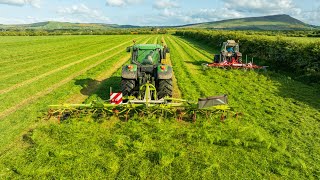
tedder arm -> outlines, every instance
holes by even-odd
[[[208,118],[217,113],[222,113],[222,117],[224,113],[231,109],[228,105],[227,95],[199,98],[198,102],[167,97],[160,99],[156,99],[156,89],[151,83],[147,83],[139,88],[143,93],[138,98],[132,97],[126,97],[127,103],[113,104],[104,102],[94,101],[88,104],[72,104],[50,105],[48,114],[49,118],[53,116],[57,117],[59,121],[68,117],[81,117],[90,114],[94,117],[101,118],[113,116],[116,116],[125,120],[136,115],[141,117],[145,116],[150,117],[163,117],[167,118],[174,117],[179,120],[188,119],[195,121],[198,115],[203,115]]]

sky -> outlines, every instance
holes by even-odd
[[[22,24],[49,21],[74,22],[85,23],[96,23],[117,24],[124,25],[128,24],[133,25],[141,25],[154,26],[159,25],[163,26],[172,25],[179,25],[228,19],[280,14],[287,14],[306,23],[314,25],[320,25],[320,0],[183,0],[90,0],[0,0],[0,24]]]

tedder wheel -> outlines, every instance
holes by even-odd
[[[172,97],[173,86],[172,85],[172,79],[162,79],[164,80],[159,80],[158,88],[157,92],[158,94],[158,98],[160,99],[165,97],[166,96]]]
[[[126,79],[122,78],[121,84],[121,88],[123,96],[129,96],[133,94],[133,91],[135,87],[135,80],[130,79]]]

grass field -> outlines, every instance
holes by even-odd
[[[216,50],[203,44],[170,35],[130,36],[70,36],[48,37],[1,37],[0,62],[0,124],[0,178],[53,178],[58,179],[65,178],[72,179],[76,178],[163,179],[245,179],[283,179],[320,179],[320,92],[318,88],[295,81],[289,77],[270,71],[261,73],[250,71],[213,69],[206,71],[202,70],[201,63],[210,62]],[[96,122],[90,119],[71,119],[60,124],[53,121],[40,120],[48,104],[88,102],[95,99],[108,100],[108,90],[111,85],[115,91],[120,90],[121,66],[129,60],[130,55],[125,53],[125,47],[131,45],[133,37],[140,43],[159,43],[162,37],[170,49],[170,59],[173,66],[175,78],[175,96],[188,99],[223,94],[228,94],[230,106],[234,107],[235,111],[243,114],[239,119],[231,118],[223,123],[218,119],[199,119],[196,123],[178,122],[174,119],[135,118],[126,123],[113,118],[102,122]]]

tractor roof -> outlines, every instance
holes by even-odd
[[[137,44],[132,47],[134,48],[139,48],[141,50],[153,50],[158,48],[162,49],[164,47],[158,44]]]
[[[238,44],[234,41],[236,40],[227,40],[227,45],[230,46],[236,46]]]

